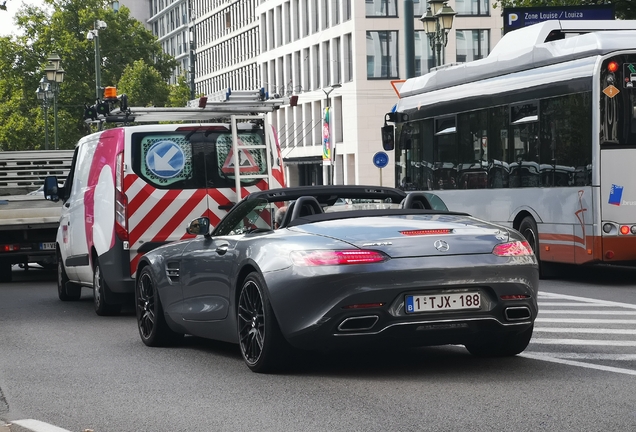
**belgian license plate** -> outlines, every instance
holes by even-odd
[[[464,292],[460,293],[453,293],[441,294],[406,296],[405,303],[406,312],[411,313],[435,311],[452,310],[480,309],[481,299],[479,292]]]
[[[53,242],[46,242],[40,244],[40,249],[43,250],[55,250],[55,243]]]

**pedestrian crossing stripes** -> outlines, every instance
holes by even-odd
[[[560,294],[540,292],[538,298],[539,313],[535,323],[533,337],[527,349],[521,356],[528,358],[628,375],[636,376],[636,312],[636,305],[632,304]]]

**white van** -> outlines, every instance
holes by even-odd
[[[79,300],[82,286],[93,288],[95,312],[99,315],[118,314],[122,304],[133,299],[137,264],[143,254],[165,243],[194,236],[187,234],[185,228],[192,219],[203,216],[208,217],[213,225],[244,195],[255,191],[284,186],[284,175],[275,135],[264,115],[256,116],[232,116],[229,123],[158,124],[112,128],[81,138],[76,147],[69,175],[63,187],[58,187],[57,177],[47,177],[45,181],[45,197],[53,201],[62,200],[63,204],[56,244],[58,263],[58,295],[62,301]]]

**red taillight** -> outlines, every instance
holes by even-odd
[[[18,251],[20,248],[18,244],[6,244],[1,246],[1,250],[4,252],[11,252]]]
[[[495,246],[492,253],[498,256],[529,256],[534,254],[528,242],[526,241],[514,241],[516,242],[511,242],[499,244]]]
[[[503,300],[518,300],[530,298],[530,296],[528,295],[503,295],[499,297]]]
[[[294,251],[290,255],[294,265],[301,266],[345,265],[354,264],[375,263],[384,261],[389,258],[381,252],[369,250],[315,250],[311,251]]]
[[[123,191],[124,165],[124,154],[122,152],[117,154],[116,159],[116,174],[115,207],[115,231],[118,238],[123,241],[129,241],[129,236],[127,226],[127,198]]]
[[[401,234],[409,236],[432,235],[448,234],[452,233],[452,229],[425,229],[423,230],[414,230],[400,231]]]
[[[630,234],[630,227],[625,225],[624,225],[620,227],[620,231],[622,235],[626,235]]]

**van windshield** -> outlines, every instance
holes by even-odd
[[[235,187],[235,159],[232,149],[232,134],[229,127],[221,126],[208,127],[203,126],[174,131],[148,132],[137,132],[132,135],[132,159],[133,171],[151,185],[165,189],[190,189]],[[253,150],[240,150],[238,156],[239,173],[247,175],[268,173],[265,148],[257,148]],[[263,130],[256,129],[240,129],[238,135],[241,146],[261,145],[265,143]],[[242,186],[254,185],[259,179],[241,177]]]

